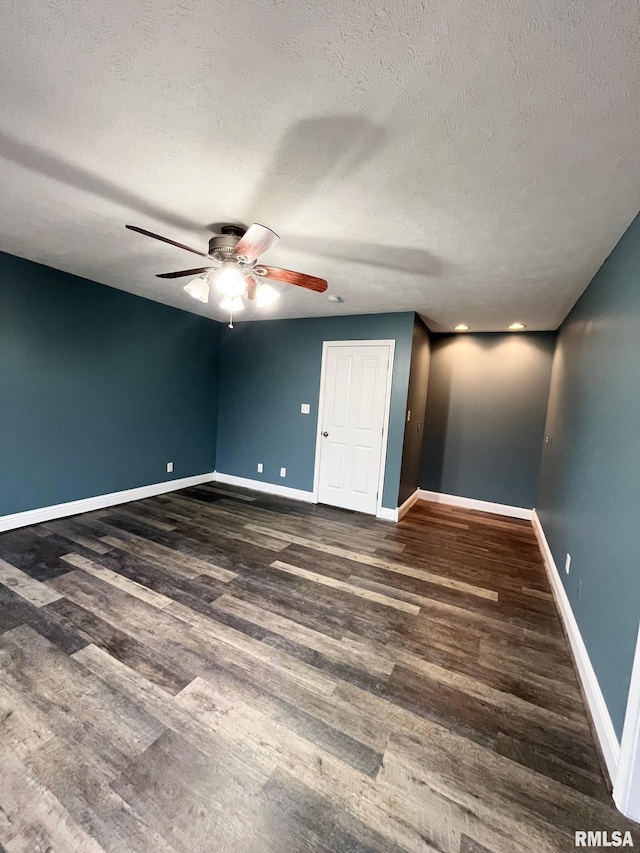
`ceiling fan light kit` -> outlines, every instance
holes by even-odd
[[[183,289],[194,298],[206,304],[209,299],[209,280],[207,274],[203,274],[189,282]]]
[[[231,298],[243,296],[247,290],[247,283],[245,278],[241,271],[237,261],[228,260],[224,261],[221,269],[209,273],[209,278],[214,285],[218,293],[222,296]]]
[[[220,305],[223,309],[227,311],[231,314],[239,312],[244,310],[244,304],[242,298],[238,297],[226,297],[221,300]]]
[[[256,265],[257,259],[280,239],[278,235],[267,227],[254,223],[247,231],[235,225],[226,225],[221,228],[221,235],[212,238],[209,242],[209,252],[205,253],[135,226],[127,225],[128,229],[201,256],[212,262],[212,266],[161,274],[159,278],[177,278],[185,276],[197,276],[183,288],[192,297],[204,303],[208,302],[212,286],[222,298],[219,306],[230,313],[229,327],[233,328],[233,313],[244,310],[243,298],[255,302],[258,308],[263,308],[279,298],[280,293],[261,279],[267,278],[283,282],[319,293],[324,293],[328,286],[325,280],[289,270],[268,266]]]
[[[255,301],[258,307],[264,307],[274,302],[280,297],[280,293],[268,284],[264,283],[260,283],[256,289]]]

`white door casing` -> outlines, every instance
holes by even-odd
[[[319,502],[375,515],[381,504],[386,451],[394,341],[337,341],[324,343],[321,380],[314,488],[315,499]]]
[[[613,787],[613,798],[620,811],[628,817],[636,821],[640,821],[640,629],[637,638],[635,654],[620,748],[620,756],[617,775]]]

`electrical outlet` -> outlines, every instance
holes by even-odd
[[[550,448],[553,444],[553,438],[551,434],[546,434],[545,437],[545,445],[548,445]]]
[[[168,473],[172,473],[174,469],[174,463],[172,462],[167,462],[166,467],[166,469]]]
[[[306,404],[304,403],[302,404],[301,405],[301,413],[304,414],[310,414],[310,404]]]
[[[286,469],[285,467],[281,467],[280,470],[280,477],[284,478],[285,476],[286,478]]]
[[[257,472],[259,473],[263,473],[263,463],[258,463],[257,468]]]
[[[568,575],[570,571],[571,557],[571,556],[568,552],[566,556],[565,569],[565,570]]]

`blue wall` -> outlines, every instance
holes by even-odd
[[[215,470],[215,455],[219,324],[56,270],[0,253],[0,515],[22,511]],[[166,474],[166,461],[174,461],[174,474]]]
[[[421,487],[428,490],[531,509],[535,505],[555,337],[555,333],[507,333],[503,334],[464,334],[433,337],[421,479]]]
[[[561,327],[554,362],[546,430],[553,440],[543,451],[538,506],[538,513],[602,690],[617,733],[621,737],[640,614],[640,216],[631,225]],[[572,558],[570,575],[563,572],[567,552]]]
[[[383,505],[390,508],[397,507],[414,317],[413,313],[389,314],[240,323],[232,331],[223,327],[221,339],[220,384],[217,457],[217,470],[224,473],[308,491],[313,490],[313,483],[323,340],[395,339],[396,343]],[[310,403],[311,415],[300,414],[300,403]],[[279,477],[280,467],[287,467],[286,479]],[[265,466],[263,474],[256,473],[259,461]]]

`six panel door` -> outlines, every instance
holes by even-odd
[[[328,345],[326,350],[325,379],[322,410],[318,498],[319,502],[367,513],[376,513],[382,459],[383,433],[385,423],[387,384],[390,356],[390,345],[360,345]]]

